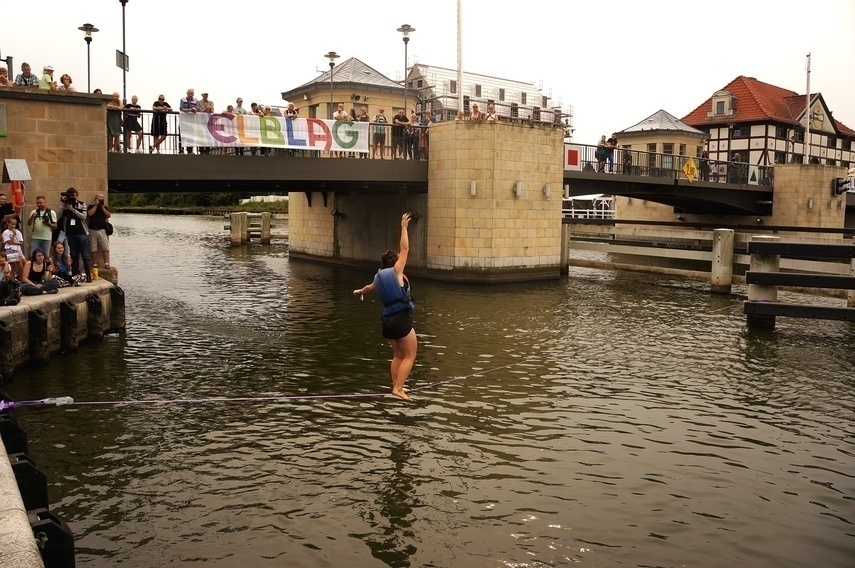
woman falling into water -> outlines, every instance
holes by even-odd
[[[404,390],[404,384],[413,367],[417,352],[417,337],[413,326],[412,315],[414,308],[410,294],[410,286],[404,272],[409,250],[408,225],[413,215],[406,212],[401,219],[401,232],[399,252],[388,250],[381,258],[382,267],[376,274],[372,283],[354,291],[354,295],[359,296],[374,291],[385,308],[381,311],[382,333],[389,342],[393,350],[393,359],[391,363],[392,394],[404,400],[411,400]]]

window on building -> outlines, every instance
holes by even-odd
[[[656,162],[657,157],[655,153],[657,150],[657,145],[654,143],[648,143],[647,146],[647,153],[648,169],[653,169],[657,167]]]
[[[481,97],[482,95],[482,86],[478,84],[476,84],[475,87],[475,96],[477,97]]]
[[[470,110],[470,98],[467,94],[466,96],[465,94],[463,103],[464,107],[463,109],[465,114],[468,114]]]
[[[732,138],[735,139],[741,138],[745,138],[749,137],[750,131],[750,127],[746,126],[741,126],[739,127],[734,127],[732,133]]]
[[[527,93],[523,92],[521,94],[521,98],[520,102],[524,105],[527,104]]]
[[[832,159],[827,159],[827,165],[834,166],[836,165],[836,160]]]
[[[511,102],[510,115],[511,117],[516,118],[519,116],[519,111],[518,104],[514,102],[512,104]]]
[[[786,152],[778,151],[779,152],[775,152],[774,159],[776,163],[781,164],[785,164],[786,162]]]
[[[450,93],[455,94],[457,93],[457,81],[455,80],[450,80],[449,89]]]
[[[805,134],[804,130],[795,130],[793,134],[793,138],[795,142],[804,142]]]
[[[423,80],[419,79],[417,82],[417,88],[421,89],[422,87],[423,89]]]
[[[542,96],[542,102],[541,106],[543,107],[547,107],[548,105],[548,97],[546,96]]]
[[[716,104],[716,109],[715,114],[717,115],[721,115],[725,114],[725,101],[717,101]]]
[[[786,140],[787,138],[787,128],[782,126],[777,126],[775,132],[775,137],[779,139],[783,139]]]
[[[667,154],[673,154],[674,145],[671,143],[663,143],[663,148],[662,153]]]
[[[532,115],[532,119],[536,121],[540,121],[541,117],[540,107],[534,107]]]
[[[803,163],[803,155],[801,154],[793,154],[792,159],[790,163],[796,164],[800,164]]]
[[[412,89],[414,84],[413,81],[408,81],[408,85],[407,83],[408,88]]]
[[[851,151],[852,147],[852,141],[850,140],[844,140],[842,144],[842,150],[849,151]]]
[[[505,101],[505,89],[501,88],[499,90],[499,101]]]
[[[827,147],[830,148],[834,148],[836,147],[837,139],[836,137],[828,137],[827,142]]]
[[[697,146],[696,148],[695,157],[700,157],[702,153],[703,149],[701,146]]]
[[[679,149],[679,155],[682,156],[686,156],[686,145],[684,144],[680,144]]]

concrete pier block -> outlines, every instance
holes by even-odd
[[[5,448],[0,445],[4,455],[0,457],[0,558],[4,567],[11,568],[43,568],[44,566],[36,544],[27,513],[23,503],[9,459],[5,455]]]
[[[48,355],[63,350],[74,350],[82,342],[90,338],[101,338],[107,330],[124,330],[123,310],[112,311],[112,303],[116,293],[110,293],[116,287],[105,279],[74,287],[62,288],[55,294],[24,297],[17,306],[0,307],[0,373],[6,378],[11,377],[17,368],[29,363],[43,360],[45,345]],[[31,323],[44,331],[44,324],[38,315],[30,316],[30,312],[42,311],[47,323],[47,330],[45,340],[31,341]]]
[[[715,229],[713,232],[713,243],[711,273],[711,291],[714,293],[730,294],[733,280],[733,259],[734,253],[735,231],[731,229]]]

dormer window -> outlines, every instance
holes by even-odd
[[[716,92],[712,97],[712,106],[710,111],[707,115],[708,118],[712,118],[729,117],[735,114],[736,97],[727,91],[722,90]]]

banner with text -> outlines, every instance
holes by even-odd
[[[298,150],[341,151],[364,153],[369,152],[369,124],[364,122],[339,121],[308,118],[291,119],[286,117],[208,113],[186,113],[180,113],[180,136],[182,145],[186,147],[212,147],[216,148],[239,147],[265,147]]]

